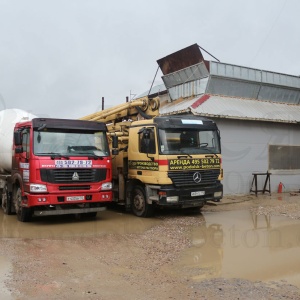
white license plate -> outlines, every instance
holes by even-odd
[[[66,201],[79,201],[84,200],[84,196],[74,196],[70,197],[66,197]]]
[[[205,195],[205,191],[197,191],[195,192],[191,192],[191,195],[192,197],[197,196]]]

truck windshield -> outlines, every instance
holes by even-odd
[[[220,147],[219,136],[217,130],[208,130],[186,129],[181,129],[176,128],[172,129],[159,129],[160,151],[161,154],[172,154],[176,155],[187,154],[220,154]]]
[[[34,137],[33,148],[34,154],[39,156],[48,155],[76,156],[84,156],[91,155],[100,157],[109,155],[109,151],[106,136],[104,132],[64,132],[52,131],[49,129],[46,131],[34,131]]]

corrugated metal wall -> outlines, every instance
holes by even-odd
[[[173,73],[171,73],[162,77],[165,85],[168,90],[171,100],[175,100],[181,98],[187,98],[193,96],[199,95],[205,93],[209,74],[205,65],[202,61],[201,63],[194,65]]]
[[[298,125],[247,121],[242,120],[214,119],[216,122],[221,132],[222,151],[224,174],[224,194],[249,194],[252,177],[252,172],[258,171],[265,172],[269,169],[268,144],[279,145],[291,145],[300,146],[300,131]],[[300,188],[300,171],[291,172],[283,171],[271,171],[271,188],[272,192],[277,192],[279,182],[283,182],[287,191],[298,191]],[[259,185],[262,189],[264,178],[259,175]]]
[[[210,62],[210,78],[207,87],[206,93],[211,94],[224,95],[245,98],[254,99],[293,104],[300,104],[300,78],[295,76],[260,70],[233,65],[215,62]]]
[[[197,95],[204,94],[206,90],[208,79],[209,78],[205,78],[201,79],[186,83],[175,86],[171,88],[169,88],[169,95],[172,100],[174,100],[182,98],[196,97]]]
[[[264,101],[268,101],[292,104],[300,104],[300,78],[295,76],[266,71],[233,65],[210,61],[209,73],[204,62],[197,64],[175,72],[165,75],[162,78],[172,101],[183,98],[195,97],[205,93],[210,94],[244,98]]]

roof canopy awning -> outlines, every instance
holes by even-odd
[[[205,94],[189,100],[184,100],[174,101],[163,106],[159,109],[161,114],[175,114],[190,113],[201,116],[217,118],[224,118],[248,120],[253,120],[288,123],[300,123],[300,106],[291,104],[277,103],[266,101],[261,101],[253,99],[248,99]]]

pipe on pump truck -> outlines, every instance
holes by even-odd
[[[133,120],[139,119],[138,118],[139,113],[143,118],[152,118],[158,115],[159,105],[159,98],[157,97],[153,98],[144,97],[137,99],[121,104],[115,106],[111,108],[105,109],[89,115],[79,118],[82,120],[96,121],[108,123],[111,122],[111,123],[115,122],[121,118],[129,118]]]

